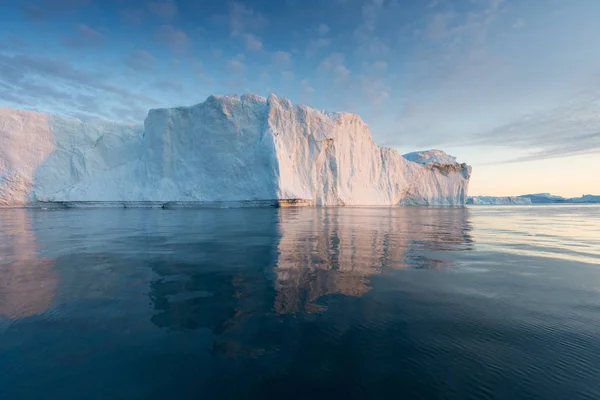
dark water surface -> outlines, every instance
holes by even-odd
[[[600,206],[473,207],[464,209],[380,208],[161,210],[0,210],[0,399],[273,399],[403,398],[408,399],[600,399]]]

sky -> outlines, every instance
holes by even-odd
[[[572,196],[600,192],[600,1],[594,0],[205,0],[0,0],[0,106],[30,109],[87,119],[100,118],[141,124],[149,109],[197,104],[212,94],[240,93],[274,94],[320,110],[356,112],[369,126],[377,144],[397,148],[400,153],[438,147],[473,166],[470,195],[514,195],[543,192]]]

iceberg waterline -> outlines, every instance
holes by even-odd
[[[0,206],[24,206],[50,203],[75,204],[138,205],[151,206],[197,204],[299,205],[465,205],[471,168],[438,150],[410,153],[403,157],[396,150],[377,146],[373,141],[367,125],[356,115],[348,113],[325,113],[272,95],[268,98],[252,95],[211,96],[204,102],[193,106],[150,110],[143,126],[133,126],[104,121],[82,121],[37,112],[0,108]]]

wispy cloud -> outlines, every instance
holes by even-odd
[[[190,40],[188,36],[185,32],[170,25],[163,25],[156,29],[156,37],[158,41],[168,46],[175,52],[182,52],[188,49],[190,44]]]
[[[336,82],[342,82],[347,80],[350,76],[350,70],[346,67],[345,62],[345,57],[343,54],[335,52],[330,54],[329,56],[322,60],[318,68],[322,72],[330,73],[333,77]]]
[[[362,7],[363,23],[361,29],[371,32],[375,30],[380,11],[384,3],[384,0],[367,0]]]
[[[144,50],[134,50],[124,59],[124,63],[131,68],[136,71],[153,71],[155,66],[155,58],[148,51]]]
[[[241,35],[242,39],[244,42],[247,50],[252,51],[254,51],[261,50],[263,45],[261,39],[254,35],[249,33],[245,33]]]
[[[385,6],[385,0],[366,0],[362,7],[362,22],[353,33],[357,41],[357,45],[355,49],[355,55],[361,59],[370,58],[380,58],[389,55],[389,48],[388,39],[383,38],[377,34],[378,21]]]
[[[47,14],[46,10],[40,6],[34,3],[28,2],[22,2],[21,5],[21,10],[29,19],[38,21],[42,20],[46,18]]]
[[[238,2],[232,2],[230,5],[229,19],[230,29],[230,33],[233,38],[249,32],[254,32],[261,29],[266,26],[268,22],[265,16],[242,3]]]
[[[16,106],[23,106],[32,103],[32,99],[37,100],[33,103],[47,106],[52,105],[71,115],[82,114],[83,107],[79,102],[81,95],[98,96],[103,96],[105,103],[109,100],[126,108],[148,108],[157,104],[155,100],[143,94],[130,90],[107,79],[105,75],[95,72],[80,69],[65,61],[50,58],[36,57],[23,54],[19,54],[12,56],[0,55],[0,82],[11,88],[10,92],[5,90],[0,93],[0,98],[12,102]],[[106,114],[105,110],[88,110],[88,113],[108,118],[112,116]],[[9,96],[9,92],[22,94],[19,96]]]
[[[390,98],[390,94],[392,89],[390,85],[386,84],[384,79],[380,77],[376,76],[365,76],[360,78],[360,86],[363,94],[369,101],[371,105],[378,105],[382,102],[386,101]]]
[[[230,4],[229,16],[230,32],[230,36],[234,38],[240,38],[247,50],[252,51],[262,50],[263,45],[262,39],[253,32],[261,29],[267,25],[267,19],[260,13],[255,11],[251,8],[239,2],[234,2]]]
[[[20,7],[21,10],[29,19],[38,21],[43,20],[56,13],[73,11],[82,6],[89,4],[91,0],[42,0],[40,1],[27,1],[21,2]]]
[[[362,62],[362,66],[363,70],[367,73],[376,73],[374,74],[385,72],[388,68],[388,62],[387,62],[383,60],[379,60],[372,62],[364,61]]]
[[[324,36],[328,34],[330,30],[329,26],[325,24],[320,24],[318,28],[318,33],[320,36]]]
[[[17,36],[13,35],[8,35],[4,41],[0,41],[0,48],[6,48],[15,51],[20,52],[24,50],[29,47],[29,43]]]
[[[147,12],[140,8],[130,8],[126,9],[120,11],[121,18],[125,24],[133,26],[137,26],[141,25]]]
[[[561,157],[584,154],[600,153],[600,115],[597,110],[600,106],[600,96],[583,95],[574,99],[568,104],[560,106],[541,112],[531,114],[491,130],[477,133],[466,138],[472,145],[487,146],[501,146],[511,149],[523,151],[528,150],[527,154],[505,160],[502,162],[519,162]]]
[[[323,38],[322,37],[308,41],[305,53],[308,56],[313,56],[327,48],[332,44],[332,40],[329,38]]]
[[[277,51],[272,54],[272,60],[273,62],[276,66],[281,68],[289,66],[291,62],[292,57],[291,53],[284,51]]]
[[[151,1],[148,5],[148,10],[156,16],[163,19],[170,20],[177,16],[179,10],[177,4],[172,0],[159,0],[157,1]]]
[[[104,36],[98,31],[84,24],[79,24],[76,28],[75,33],[71,35],[64,38],[63,41],[64,44],[71,47],[92,47],[104,44]]]
[[[154,83],[153,86],[158,89],[162,91],[172,92],[175,93],[179,93],[183,91],[183,86],[181,82],[176,80],[162,79],[164,80],[159,80]]]
[[[244,61],[238,57],[239,58],[231,58],[227,60],[227,69],[231,74],[235,74],[240,75],[245,73],[245,69],[246,67]]]

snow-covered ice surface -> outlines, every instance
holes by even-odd
[[[440,150],[432,149],[433,150],[420,151],[408,153],[403,155],[404,158],[410,161],[416,162],[420,164],[431,164],[436,163],[442,165],[453,165],[457,164],[456,157],[451,156]]]
[[[219,204],[240,203],[258,205],[280,203],[327,205],[465,205],[471,167],[438,150],[434,150],[401,156],[396,150],[379,147],[373,141],[367,126],[358,116],[347,113],[325,113],[272,95],[268,99],[254,95],[238,96],[210,96],[205,102],[189,107],[150,110],[143,128],[101,121],[86,122],[29,111],[0,108],[0,206],[19,206],[47,202],[91,204],[95,202],[118,205],[131,203],[153,206],[165,204]]]
[[[531,199],[512,196],[499,197],[491,196],[473,196],[467,198],[467,204],[480,205],[528,205],[532,204]]]

